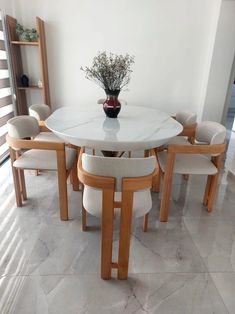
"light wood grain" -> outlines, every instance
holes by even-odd
[[[111,268],[118,268],[118,279],[126,279],[128,275],[128,267],[130,243],[133,201],[133,193],[138,190],[151,188],[153,184],[153,179],[156,175],[158,171],[157,163],[156,168],[153,173],[147,176],[128,178],[122,178],[122,186],[121,193],[122,197],[121,201],[114,201],[115,185],[115,177],[100,176],[91,174],[85,171],[82,166],[82,155],[85,149],[81,147],[78,163],[78,176],[82,184],[95,188],[101,189],[103,194],[102,215],[102,232],[101,255],[101,278],[108,279],[111,277]],[[113,223],[113,214],[114,208],[121,208],[120,222],[119,251],[118,262],[112,261],[112,245]],[[86,218],[86,211],[82,204],[82,229],[87,231]],[[146,214],[144,220],[144,231],[147,231],[148,221],[148,214]],[[154,150],[150,150],[147,155],[155,155]]]

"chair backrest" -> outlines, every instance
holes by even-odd
[[[200,123],[199,123],[196,128],[196,133],[195,137],[197,142],[199,142],[209,144],[220,144],[224,143],[226,135],[226,128],[222,125],[219,123],[211,121],[205,121]]]
[[[185,111],[181,111],[175,114],[177,115],[175,117],[178,122],[184,126],[187,125],[196,123],[197,118],[197,114],[194,112],[192,112],[187,110],[183,110]]]
[[[45,104],[34,104],[29,107],[29,114],[35,118],[39,121],[43,121],[47,119],[50,115],[51,114],[51,110],[49,106]]]
[[[34,117],[28,116],[24,115],[26,116],[17,116],[12,118],[7,122],[8,132],[9,136],[15,138],[21,139],[30,137],[34,137],[40,133],[40,129],[38,123],[38,122]]]
[[[83,153],[82,156],[82,165],[84,170],[89,173],[94,175],[103,176],[116,177],[116,182],[115,191],[121,191],[122,187],[122,178],[139,177],[146,176],[152,173],[156,166],[156,157],[152,156],[145,158],[124,158],[106,157],[90,155]]]

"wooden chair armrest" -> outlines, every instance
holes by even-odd
[[[40,130],[40,132],[53,132],[51,130],[46,127],[45,122],[46,121],[38,121],[39,126]]]
[[[167,151],[171,153],[175,153],[194,154],[216,154],[223,153],[225,150],[225,143],[221,144],[205,145],[183,145],[173,144],[169,144],[167,148]]]
[[[65,149],[65,145],[63,142],[59,142],[39,141],[31,140],[19,139],[13,138],[8,135],[6,136],[6,140],[9,146],[13,148],[22,149],[33,149],[50,150],[54,150],[58,151],[63,150]]]
[[[182,132],[179,134],[177,135],[180,136],[195,137],[196,127],[197,127],[197,123],[193,123],[195,124],[185,125],[183,128]]]

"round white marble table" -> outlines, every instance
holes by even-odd
[[[122,107],[117,119],[106,118],[102,106],[96,106],[86,107],[88,108],[70,107],[63,107],[55,111],[49,116],[45,122],[46,126],[54,133],[65,141],[78,146],[83,146],[91,148],[109,151],[122,151],[145,150],[159,146],[166,143],[172,138],[182,131],[182,126],[167,114],[156,109],[141,106],[122,106]]]

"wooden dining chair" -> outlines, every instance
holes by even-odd
[[[152,206],[152,202],[150,190],[154,178],[157,174],[156,165],[156,157],[153,150],[149,158],[126,158],[104,157],[85,154],[81,149],[78,164],[78,172],[79,180],[84,184],[82,210],[82,229],[87,231],[86,220],[86,212],[101,218],[101,279],[111,279],[111,268],[118,268],[118,279],[126,279],[128,275],[128,270],[132,217],[133,218],[144,216],[144,231],[147,231],[148,218],[148,214]],[[112,249],[113,221],[115,217],[120,217],[119,245],[118,262],[112,262]]]
[[[48,105],[44,104],[34,104],[29,107],[29,115],[33,117],[38,121],[41,131],[35,138],[36,140],[49,141],[56,141],[63,142],[63,140],[61,139],[48,129],[45,125],[45,121],[51,114],[51,109]]]
[[[226,128],[222,125],[218,123],[209,121],[205,121],[197,125],[195,137],[198,144],[189,145],[173,144],[167,145],[167,150],[163,151],[157,152],[157,158],[159,162],[159,181],[162,176],[163,178],[163,184],[160,211],[160,221],[165,222],[168,218],[168,210],[172,185],[172,179],[173,173],[182,174],[191,174],[206,175],[208,176],[204,194],[203,204],[207,207],[208,212],[211,211],[215,195],[221,164],[222,155],[225,150],[225,144]]]
[[[77,166],[77,150],[72,148],[65,147],[65,143],[62,142],[34,140],[35,137],[40,134],[40,128],[36,119],[30,116],[18,116],[11,119],[7,122],[8,132],[6,139],[9,146],[15,192],[17,206],[22,206],[22,202],[27,199],[24,175],[24,169],[30,169],[35,170],[39,169],[46,170],[57,171],[58,175],[59,200],[60,206],[60,216],[61,220],[68,220],[68,210],[67,187],[67,177],[71,171],[73,189],[77,191],[78,189]]]
[[[197,117],[196,113],[188,110],[183,110],[185,111],[180,111],[176,113],[176,115],[172,117],[183,126],[183,131],[175,137],[168,142],[168,144],[184,144],[193,143],[195,139],[195,135],[197,123],[197,121],[196,123]]]

